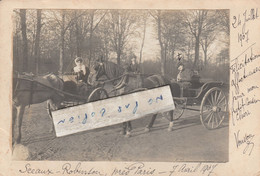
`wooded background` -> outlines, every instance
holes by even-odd
[[[104,60],[109,60],[121,65],[127,63],[132,57],[137,56],[137,59],[141,66],[143,73],[152,74],[161,74],[176,78],[177,72],[177,54],[182,52],[184,62],[187,67],[199,71],[201,78],[208,79],[220,80],[228,82],[229,78],[229,10],[93,10],[38,10],[15,9],[13,16],[13,49],[14,71],[23,72],[31,72],[37,75],[49,72],[60,74],[70,71],[74,65],[74,60],[76,56],[81,56],[89,67],[102,56]]]

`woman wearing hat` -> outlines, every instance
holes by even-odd
[[[90,71],[88,67],[83,64],[83,59],[81,57],[77,57],[75,60],[75,62],[76,66],[73,69],[73,71],[76,73],[77,77],[76,75],[76,80],[80,82],[84,82],[88,84],[88,77],[90,73]]]
[[[177,81],[180,82],[187,82],[191,81],[192,74],[191,70],[187,69],[184,68],[184,64],[181,62],[179,62],[177,66],[177,68],[179,71],[178,75],[177,76]]]

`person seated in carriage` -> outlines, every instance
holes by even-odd
[[[76,57],[75,62],[76,66],[73,69],[73,71],[76,75],[76,79],[78,82],[82,82],[88,84],[89,86],[88,79],[90,73],[90,69],[86,66],[83,63],[83,59],[80,57]]]
[[[138,63],[137,65],[136,59],[137,61],[137,57],[134,55],[131,59],[131,61],[129,65],[127,66],[126,71],[127,72],[140,73],[140,68]]]
[[[129,64],[128,64],[124,67],[125,71],[124,71],[125,76],[123,77],[122,78],[114,87],[115,89],[119,89],[125,86],[128,82],[129,78],[129,74],[134,73],[132,74],[136,74],[140,73],[140,68],[138,63],[137,65],[136,59],[137,59],[135,55],[131,58],[131,60]]]
[[[189,69],[187,69],[185,68],[183,63],[181,62],[179,62],[177,66],[177,68],[179,71],[179,72],[177,76],[177,82],[190,82],[193,75],[192,71]]]
[[[179,64],[178,62],[177,68],[179,71],[179,72],[177,76],[177,81],[181,87],[183,91],[182,92],[182,97],[183,95],[188,96],[193,96],[197,93],[192,92],[191,89],[196,89],[200,87],[201,86],[200,79],[200,78],[197,71],[192,70],[187,68],[186,69],[184,65],[180,60],[182,59],[179,59]],[[181,57],[180,55],[179,57]]]

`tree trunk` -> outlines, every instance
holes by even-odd
[[[26,20],[26,11],[25,9],[21,9],[20,12],[21,24],[22,36],[23,56],[23,63],[22,70],[23,72],[27,72],[28,70],[28,47],[27,36],[26,29],[27,31]]]
[[[205,42],[204,55],[204,64],[206,67],[207,63],[207,53],[208,43],[207,38],[206,36]]]
[[[89,60],[88,58],[89,62],[89,66],[90,65],[92,58],[92,40],[93,36],[92,38],[93,35],[91,31],[90,30],[90,35],[89,40],[90,44],[89,45]]]
[[[77,19],[75,26],[76,24],[76,52],[77,56],[81,57],[81,42],[82,38],[81,40],[79,32],[78,20]]]
[[[158,12],[158,17],[157,21],[158,25],[158,38],[161,50],[161,73],[163,75],[165,75],[165,65],[164,52],[164,48],[161,37],[161,15],[160,17],[161,13],[159,9]]]
[[[187,48],[188,46],[187,51],[187,60],[190,60],[190,57],[191,53],[190,55],[191,51],[191,46],[192,42],[190,40],[192,39],[189,39],[189,42]]]
[[[143,35],[141,47],[140,52],[139,62],[141,65],[142,59],[142,57],[144,44],[146,32],[146,18],[144,21]]]
[[[194,39],[196,40],[195,43],[195,57],[193,67],[195,70],[197,68],[199,59],[199,55],[200,41],[199,42],[200,37],[198,36]]]
[[[117,64],[120,65],[121,64],[120,60],[121,60],[120,56],[121,58],[121,53],[120,48],[117,52]]]
[[[60,41],[61,39],[60,44],[60,53],[59,68],[60,66],[59,70],[59,74],[62,75],[63,71],[63,67],[64,55],[64,43],[65,43],[64,41],[65,31],[64,27],[65,23],[65,14],[66,13],[62,12],[62,16],[61,31],[61,36]]]
[[[166,70],[167,60],[167,56],[168,46],[168,42],[166,42],[164,46],[164,75],[166,71],[165,68]]]
[[[35,74],[38,75],[39,71],[39,65],[40,53],[40,49],[39,45],[40,41],[41,25],[41,11],[39,8],[37,11],[37,28],[36,32],[35,47],[34,53],[35,63]]]
[[[119,36],[117,50],[117,64],[120,65],[121,63],[121,51],[122,53],[121,42],[122,42],[121,39],[122,41],[121,35],[119,32]],[[119,20],[119,25],[120,23],[120,18],[118,18]]]
[[[109,50],[108,49],[108,43],[106,38],[105,40],[105,52],[104,61],[108,61]]]
[[[90,28],[89,43],[89,66],[92,59],[92,46],[93,48],[92,43],[93,34],[94,30],[93,32],[94,28],[93,30],[94,22],[94,10],[91,14],[91,19]]]

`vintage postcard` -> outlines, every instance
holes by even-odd
[[[260,3],[256,1],[192,1],[188,2],[174,1],[99,1],[40,1],[36,3],[32,1],[14,1],[0,1],[0,33],[3,38],[0,42],[1,68],[1,154],[1,175],[55,175],[142,176],[201,175],[259,175],[260,173],[259,112],[260,94],[259,90],[260,52],[259,36],[260,22]]]

